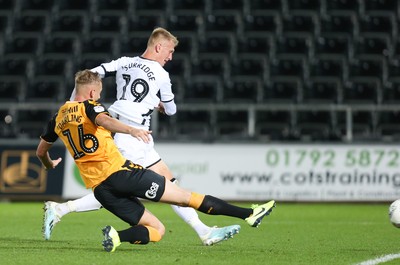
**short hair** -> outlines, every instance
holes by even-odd
[[[90,84],[95,83],[102,83],[101,78],[98,73],[90,71],[89,69],[84,69],[86,70],[78,71],[75,75],[75,86],[78,87],[78,86]]]
[[[165,29],[161,27],[158,27],[154,29],[149,38],[147,45],[148,47],[153,46],[157,43],[156,42],[160,40],[160,39],[164,39],[169,41],[173,41],[175,47],[177,46],[179,42],[177,38],[175,36]]]

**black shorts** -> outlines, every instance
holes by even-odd
[[[144,212],[144,206],[138,198],[142,198],[157,202],[159,201],[163,194],[165,189],[165,178],[150,170],[140,169],[135,169],[131,170],[122,170],[114,173],[94,189],[94,194],[96,198],[102,205],[105,208],[132,226],[138,224],[138,223]]]

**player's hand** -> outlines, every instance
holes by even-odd
[[[150,138],[149,135],[153,132],[151,131],[141,129],[137,129],[132,131],[131,132],[130,134],[134,137],[135,137],[139,140],[144,141],[142,142],[148,143],[150,142]]]
[[[158,106],[158,111],[163,114],[165,114],[165,110],[164,106],[162,102],[160,102]]]
[[[62,160],[62,158],[61,157],[57,158],[59,159],[51,160],[52,166],[51,168],[46,168],[47,170],[52,169],[54,169],[56,166],[57,168],[57,166]]]

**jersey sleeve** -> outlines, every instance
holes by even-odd
[[[53,143],[58,139],[58,135],[56,134],[54,130],[55,126],[55,119],[57,115],[57,112],[48,123],[46,129],[45,127],[43,134],[39,137],[48,143]]]
[[[164,106],[165,114],[166,114],[170,116],[175,114],[176,112],[176,105],[174,101],[174,95],[172,91],[172,87],[170,79],[168,75],[167,74],[167,78],[160,85],[159,96],[160,94],[160,99]]]
[[[95,120],[98,115],[103,113],[109,116],[111,116],[108,111],[106,107],[100,103],[96,101],[90,100],[86,100],[88,101],[84,101],[86,114],[91,121],[95,124],[96,124]]]

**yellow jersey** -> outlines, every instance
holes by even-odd
[[[103,114],[109,115],[107,109],[101,104],[92,100],[87,100],[83,102],[68,101],[64,104],[50,121],[45,132],[41,137],[45,141],[51,143],[55,142],[60,137],[67,149],[74,159],[79,169],[82,178],[87,188],[93,188],[98,185],[113,173],[127,167],[127,161],[121,154],[116,146],[112,137],[111,132],[102,127],[95,124],[96,115]]]

